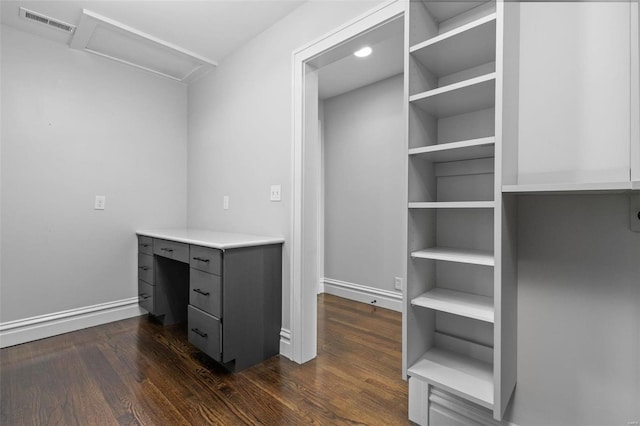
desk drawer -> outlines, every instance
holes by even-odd
[[[142,253],[150,255],[153,255],[153,240],[151,237],[143,236],[138,236],[138,250],[141,254]]]
[[[221,305],[222,291],[221,278],[218,276],[190,268],[190,281],[189,304],[194,306],[206,312],[219,318],[222,318]]]
[[[154,300],[155,298],[155,287],[141,280],[138,280],[138,289],[139,305],[143,308],[150,312],[151,314],[155,314]]]
[[[190,248],[190,267],[196,269],[218,275],[221,275],[221,250],[206,247],[191,245]]]
[[[144,281],[149,284],[154,285],[153,264],[153,256],[141,253],[138,253],[138,278]]]
[[[188,307],[188,341],[209,356],[217,361],[221,361],[221,332],[220,321],[216,318],[190,305]]]
[[[165,240],[159,239],[153,239],[153,253],[160,256],[176,260],[185,263],[189,263],[189,246],[188,244]]]

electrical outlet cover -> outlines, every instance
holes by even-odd
[[[402,278],[398,277],[395,277],[394,284],[394,288],[401,291],[402,289],[402,282],[403,282]]]

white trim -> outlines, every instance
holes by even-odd
[[[402,312],[402,292],[385,290],[363,285],[323,277],[321,281],[324,286],[325,293],[364,303],[371,304],[374,299],[376,306],[400,312]]]
[[[292,360],[291,339],[291,333],[289,329],[282,328],[280,332],[280,349],[279,351],[280,355]]]
[[[412,422],[421,426],[428,426],[429,387],[430,385],[426,382],[416,378],[408,377],[408,419]]]
[[[320,162],[319,168],[320,174],[320,186],[318,208],[318,273],[319,277],[324,277],[325,259],[325,155],[324,122],[324,101],[320,102],[322,106],[322,111],[318,110],[319,120],[319,128],[318,130]],[[318,294],[325,293],[324,284],[321,278],[318,281]]]
[[[308,212],[313,202],[304,198],[304,185],[308,183],[305,171],[305,145],[304,141],[305,127],[305,72],[308,62],[319,55],[370,29],[380,25],[403,14],[405,10],[405,3],[398,0],[390,0],[337,28],[331,32],[292,52],[292,120],[291,179],[292,196],[291,217],[290,308],[292,360],[298,363],[303,363],[312,359],[317,355],[316,337],[317,303],[316,297],[318,276],[313,277],[314,271],[318,271],[316,247],[311,247],[309,241],[317,241],[317,226],[311,226],[306,223],[306,215],[317,215],[317,211]]]
[[[131,298],[79,308],[18,320],[0,323],[0,347],[2,348],[36,340],[120,320],[142,315],[146,312],[138,306],[138,296]]]

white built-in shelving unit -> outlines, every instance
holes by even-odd
[[[571,194],[632,192],[640,189],[640,27],[639,0],[628,2],[526,3],[497,0],[478,2],[414,0],[407,2],[405,19],[405,91],[408,147],[407,268],[403,318],[403,368],[409,379],[409,419],[419,424],[489,424],[502,419],[516,385],[517,325],[516,199],[519,194]]]
[[[407,279],[404,316],[404,363],[409,381],[409,418],[416,423],[427,424],[436,403],[430,400],[431,393],[444,391],[468,401],[472,410],[487,410],[494,419],[501,419],[516,384],[515,199],[502,195],[502,177],[506,163],[513,162],[514,153],[503,153],[503,137],[517,136],[517,119],[510,124],[502,118],[504,109],[509,106],[511,114],[517,114],[517,68],[517,45],[518,5],[492,1],[486,3],[410,1],[407,8],[405,26],[407,44],[405,90],[407,104],[408,168],[408,190]],[[505,50],[513,50],[514,58],[505,66]]]

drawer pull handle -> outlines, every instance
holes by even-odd
[[[205,258],[197,257],[193,257],[193,259],[199,261],[208,263],[210,260]]]
[[[145,247],[149,247],[149,244],[141,244],[141,246],[147,248]]]
[[[162,248],[159,250],[168,252],[172,252],[175,250],[168,248]]]
[[[150,269],[150,267],[148,266],[139,266],[139,270],[140,269],[144,271],[146,271]]]
[[[200,294],[204,296],[209,296],[210,294],[209,292],[205,292],[198,288],[194,289],[193,291]]]
[[[193,328],[190,330],[197,334],[201,337],[203,338],[207,338],[208,334],[206,333],[204,333],[197,328]]]
[[[150,295],[143,293],[139,295],[139,299],[140,298],[143,300],[145,300],[151,297]]]

